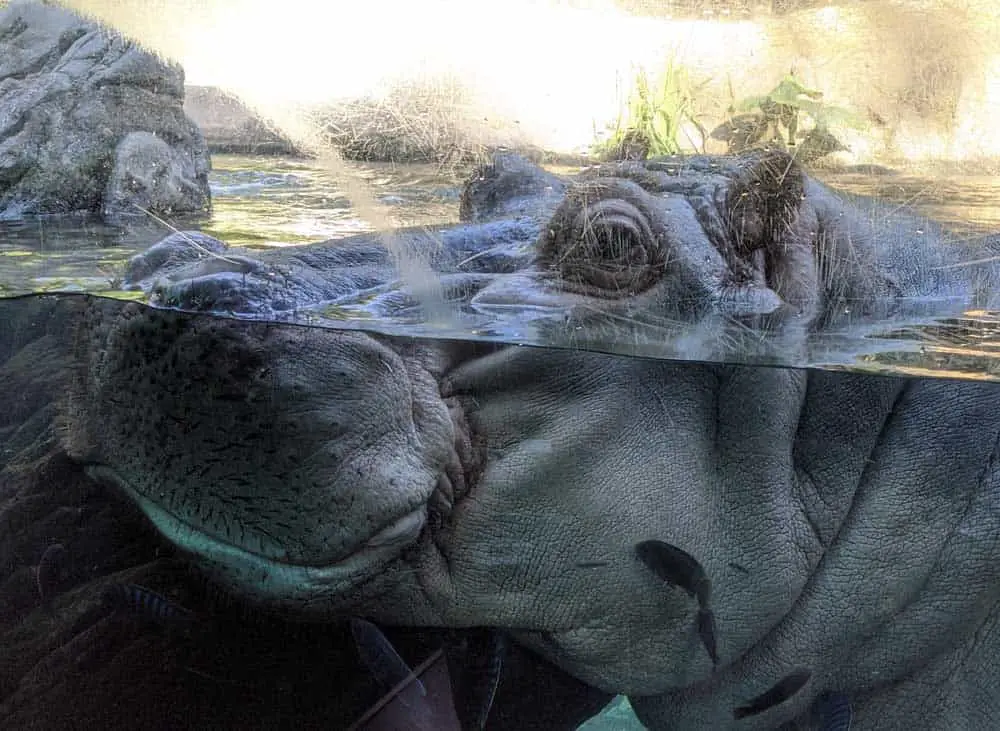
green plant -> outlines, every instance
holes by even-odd
[[[713,138],[726,140],[731,153],[762,144],[796,149],[796,156],[805,161],[814,160],[830,152],[848,149],[828,130],[831,125],[861,128],[865,125],[858,116],[848,109],[824,103],[822,91],[806,87],[790,72],[768,94],[761,96],[750,96],[730,106],[728,119],[710,134]],[[800,113],[812,121],[812,128],[800,137],[799,128]]]
[[[784,127],[789,145],[795,146],[799,112],[805,112],[813,121],[816,128],[825,130],[832,124],[859,126],[861,121],[850,111],[844,108],[822,103],[823,92],[807,88],[799,82],[793,73],[788,73],[771,92],[763,96],[750,96],[741,101],[737,108],[742,112],[759,109],[767,122],[774,124],[778,132]]]
[[[681,150],[681,136],[685,123],[689,123],[699,131],[702,139],[695,147],[702,147],[705,133],[696,116],[695,98],[702,85],[694,84],[687,69],[670,58],[657,85],[652,83],[645,69],[640,67],[635,72],[624,116],[621,112],[616,121],[607,127],[607,136],[593,146],[594,153],[600,157],[643,159],[648,156],[675,154]]]

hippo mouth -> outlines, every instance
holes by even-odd
[[[182,552],[194,556],[198,564],[227,582],[249,590],[249,595],[259,600],[293,601],[340,593],[374,574],[383,566],[397,557],[403,549],[416,542],[427,522],[427,505],[422,506],[390,521],[350,551],[339,556],[310,562],[285,560],[249,549],[218,537],[182,519],[131,487],[110,468],[94,465],[87,467],[87,474],[97,480],[111,483],[122,489],[152,523],[157,530]]]

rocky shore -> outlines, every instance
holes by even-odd
[[[16,220],[26,215],[86,212],[112,216],[148,211],[163,214],[199,212],[210,209],[208,149],[197,125],[183,112],[184,72],[178,64],[166,61],[115,32],[56,5],[16,1],[0,11],[0,220]]]

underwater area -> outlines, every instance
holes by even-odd
[[[0,2],[0,728],[306,728],[387,731],[995,729],[1000,708],[1000,174],[1000,142],[991,129],[1000,94],[1000,12],[984,0],[837,2],[517,2],[488,21],[444,0],[394,6],[384,54],[363,64],[328,40],[316,11],[291,0],[285,14],[249,0],[178,4]],[[375,80],[377,66],[409,67],[433,81]],[[304,64],[307,45],[325,48],[324,74],[295,73]],[[338,63],[358,70],[340,83],[326,79]],[[470,31],[451,38],[436,12]],[[605,44],[581,55],[578,44],[601,35]]]

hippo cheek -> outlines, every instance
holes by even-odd
[[[271,326],[133,309],[105,325],[102,355],[89,363],[69,401],[70,441],[93,475],[122,487],[166,537],[240,592],[267,602],[306,602],[321,597],[334,601],[340,592],[375,572],[417,538],[427,519],[429,502],[439,489],[454,455],[455,428],[434,377],[413,358],[404,358],[383,343],[364,334]]]
[[[448,535],[450,545],[463,548],[451,556],[448,584],[457,594],[455,623],[511,627],[518,640],[590,685],[615,692],[657,694],[713,676],[713,668],[730,665],[787,613],[809,572],[788,525],[799,523],[788,445],[793,443],[806,384],[802,371],[702,367],[573,351],[510,348],[460,365],[447,376],[442,392],[468,394],[467,417],[491,458],[467,500],[456,504]],[[694,570],[653,571],[635,551],[653,538],[689,556]],[[774,404],[763,410],[747,393],[774,394]]]

